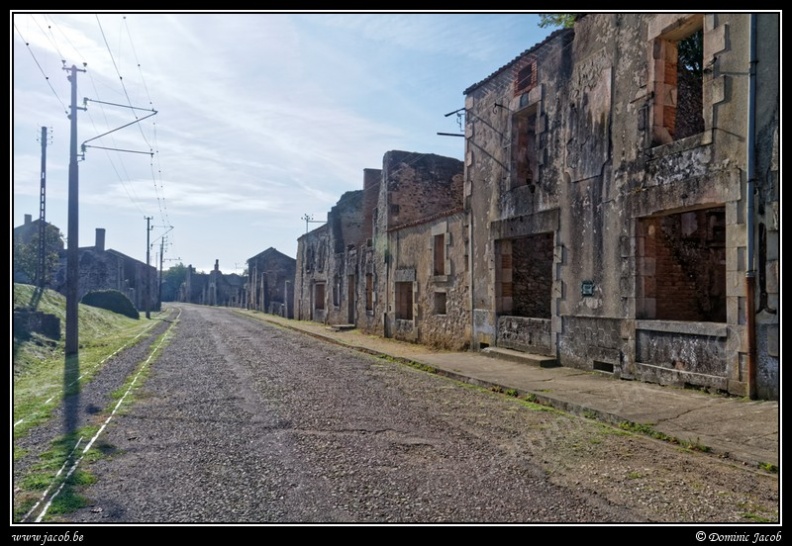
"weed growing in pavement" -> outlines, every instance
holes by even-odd
[[[642,434],[658,440],[669,441],[669,442],[673,440],[670,436],[656,430],[652,427],[650,425],[632,422],[624,421],[618,425],[620,429],[638,434]]]
[[[774,464],[762,462],[760,463],[759,464],[759,468],[764,471],[766,472],[773,473],[778,473],[778,466]]]
[[[629,432],[645,435],[655,439],[678,445],[687,450],[707,453],[711,451],[711,448],[701,443],[699,439],[693,440],[684,440],[673,437],[656,430],[650,425],[624,421],[618,425],[620,429]]]

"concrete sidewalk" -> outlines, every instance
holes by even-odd
[[[384,355],[429,366],[439,374],[469,383],[506,390],[512,389],[545,405],[615,424],[626,422],[650,427],[655,431],[680,441],[709,448],[712,453],[754,466],[771,464],[779,467],[779,405],[777,401],[753,401],[633,381],[617,380],[605,374],[562,367],[545,368],[490,357],[474,352],[456,352],[433,350],[424,346],[364,334],[357,330],[335,332],[319,323],[286,319],[273,315],[247,311],[241,312],[266,322],[302,332],[323,340],[375,355]]]

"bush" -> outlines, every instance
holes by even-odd
[[[139,313],[130,299],[121,292],[114,290],[100,290],[88,292],[82,299],[81,303],[95,307],[106,309],[125,316],[136,319],[140,317]]]

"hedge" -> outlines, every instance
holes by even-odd
[[[98,290],[89,292],[82,298],[81,303],[95,307],[106,309],[125,316],[136,319],[140,319],[140,314],[132,302],[126,295],[119,291],[115,290]]]

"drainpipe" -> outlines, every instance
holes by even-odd
[[[475,262],[474,257],[474,216],[472,208],[472,186],[471,188],[471,198],[468,204],[468,236],[469,244],[468,248],[469,290],[469,300],[471,327],[470,336],[471,336],[469,348],[472,352],[474,349],[474,344],[477,346],[475,326],[474,305],[475,307],[474,284],[474,266]],[[472,178],[469,183],[472,185]]]
[[[749,75],[748,108],[746,149],[746,175],[747,179],[746,194],[747,265],[746,269],[746,316],[748,351],[747,373],[748,377],[748,395],[750,399],[756,399],[756,340],[755,309],[755,281],[756,275],[754,249],[755,214],[754,209],[754,185],[755,167],[754,162],[756,102],[755,96],[756,88],[756,14],[750,14],[749,41]]]

